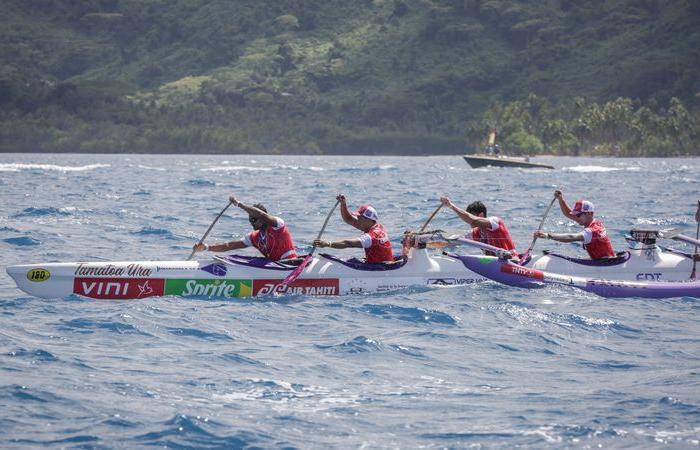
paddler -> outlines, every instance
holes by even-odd
[[[595,207],[590,201],[584,200],[577,200],[572,210],[564,199],[562,191],[556,190],[554,194],[558,201],[561,210],[564,216],[574,221],[585,228],[579,233],[550,233],[539,230],[534,233],[535,237],[554,240],[560,242],[583,242],[583,247],[588,253],[591,259],[598,259],[608,257],[614,257],[615,253],[613,249],[605,228],[602,222],[594,218]]]
[[[356,210],[354,214],[348,209],[346,197],[340,193],[336,198],[340,203],[340,211],[342,219],[348,224],[364,233],[358,238],[333,241],[325,240],[314,240],[314,246],[319,247],[329,247],[337,249],[352,248],[364,248],[367,263],[394,263],[394,258],[391,243],[387,234],[384,228],[379,222],[376,210],[371,205],[362,205]]]
[[[202,251],[223,252],[240,249],[252,246],[256,248],[267,258],[274,261],[297,258],[294,242],[284,220],[268,213],[265,207],[261,204],[248,205],[241,202],[232,194],[229,198],[230,203],[242,209],[248,214],[250,224],[254,229],[241,239],[219,244],[208,245],[203,243],[194,245],[194,251]]]
[[[442,204],[452,209],[461,219],[472,227],[469,237],[474,240],[488,244],[511,252],[513,256],[517,256],[514,242],[503,219],[496,216],[488,216],[486,206],[480,201],[473,202],[467,206],[466,211],[458,207],[447,197],[441,197]]]

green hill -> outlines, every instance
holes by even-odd
[[[626,153],[693,154],[693,140],[700,131],[698,115],[700,84],[700,3],[688,0],[533,1],[471,0],[260,0],[252,1],[230,0],[4,0],[0,20],[0,149],[6,151],[109,151],[324,152],[386,151],[395,153],[463,151],[467,141],[478,146],[490,126],[497,126],[512,149],[522,152],[604,152],[621,144]],[[601,114],[608,103],[621,109],[614,118]],[[672,125],[673,104],[684,121]],[[685,126],[683,137],[674,135],[673,126]],[[591,120],[586,131],[577,125],[586,117]]]

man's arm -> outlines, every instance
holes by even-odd
[[[479,217],[472,214],[458,207],[447,197],[442,197],[441,200],[443,204],[449,207],[464,221],[473,227],[477,227],[484,230],[491,230],[491,222],[486,218]]]
[[[572,218],[571,209],[564,199],[562,191],[558,190],[555,190],[554,195],[558,200],[559,205],[562,212],[564,216],[568,218]]]
[[[563,242],[567,243],[584,241],[584,233],[549,233],[541,231],[538,231],[534,233],[537,237],[554,240],[559,242]]]
[[[348,210],[346,198],[343,194],[339,194],[336,198],[340,203],[340,210],[343,221],[357,229],[361,229],[359,226],[359,221],[356,216],[355,216]]]
[[[246,248],[247,246],[242,240],[237,240],[219,244],[208,245],[206,244],[196,244],[193,249],[197,252],[205,251],[220,252],[224,252],[239,249]]]
[[[362,243],[360,239],[349,239],[345,240],[339,240],[335,241],[323,240],[314,240],[314,246],[319,248],[328,247],[337,249],[352,248],[363,248]]]
[[[253,206],[243,204],[242,202],[238,201],[235,196],[231,195],[229,198],[230,202],[239,207],[248,213],[251,217],[262,220],[265,224],[271,227],[276,227],[278,223],[277,218]]]

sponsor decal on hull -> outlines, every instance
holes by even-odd
[[[527,268],[520,266],[508,264],[502,264],[500,269],[502,273],[507,273],[540,280],[544,280],[544,275],[542,271]]]
[[[298,279],[285,288],[282,284],[283,279],[275,280],[254,280],[253,285],[253,295],[266,295],[274,293],[278,294],[295,295],[339,295],[339,279]]]
[[[208,279],[167,279],[165,285],[165,295],[208,297],[232,298],[252,296],[253,284],[252,280]]]
[[[50,273],[48,270],[41,268],[31,269],[27,274],[27,280],[34,282],[42,282],[48,280],[50,277]]]
[[[427,282],[428,285],[447,286],[451,286],[472,284],[478,282],[479,280],[471,278],[430,278]]]
[[[125,266],[116,266],[112,264],[95,265],[80,263],[79,264],[75,271],[75,277],[148,277],[152,274],[152,269],[135,263],[129,264]]]
[[[154,296],[162,296],[164,293],[164,279],[112,278],[75,278],[73,293],[90,298],[101,299],[136,299]]]

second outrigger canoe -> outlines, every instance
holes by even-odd
[[[569,265],[557,265],[558,258],[551,259],[546,255],[520,265],[509,259],[509,255],[496,247],[466,239],[458,239],[461,243],[474,246],[494,253],[498,256],[462,255],[458,256],[465,266],[476,273],[503,284],[523,288],[539,288],[549,284],[570,286],[605,297],[632,297],[655,298],[686,297],[700,298],[700,281],[689,279],[693,272],[692,255],[678,252],[663,251],[656,247],[655,240],[663,231],[634,230],[629,238],[631,247],[635,247],[625,255],[606,259],[611,265],[599,260],[578,260],[588,262],[590,268],[587,272],[595,276],[585,276],[559,272],[559,270],[581,269],[582,265],[571,265],[571,258],[568,258]],[[686,236],[676,234],[672,238],[696,245],[700,242]],[[543,270],[537,267],[550,267],[559,273]],[[632,258],[632,250],[637,254]],[[643,266],[645,259],[648,266]]]

